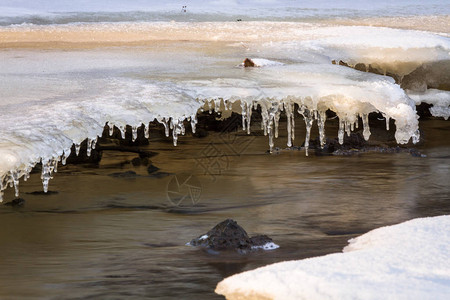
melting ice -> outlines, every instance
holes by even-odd
[[[397,143],[417,142],[419,138],[415,104],[420,101],[434,103],[432,114],[448,117],[448,92],[430,90],[405,92],[398,83],[422,65],[450,60],[450,41],[448,36],[417,31],[359,26],[355,27],[289,22],[144,22],[140,23],[0,26],[0,118],[0,191],[11,185],[19,192],[19,178],[27,179],[32,168],[40,161],[43,165],[41,177],[45,191],[59,163],[64,163],[73,144],[77,153],[83,140],[88,139],[88,149],[93,148],[105,125],[118,128],[124,136],[126,125],[131,125],[135,139],[138,127],[143,126],[148,137],[148,123],[154,120],[161,122],[176,145],[179,136],[185,134],[184,121],[190,121],[194,131],[197,112],[203,108],[219,111],[232,110],[242,114],[243,129],[249,133],[256,126],[260,125],[268,139],[270,150],[274,147],[279,130],[287,130],[289,147],[299,138],[304,139],[307,155],[311,127],[318,126],[321,144],[325,141],[325,113],[329,108],[339,116],[339,142],[362,121],[364,137],[369,140],[368,114],[372,112],[379,112],[396,123]],[[296,137],[295,122],[305,122],[307,137]],[[256,68],[245,68],[238,66],[246,56],[255,60]],[[251,116],[258,107],[262,115],[262,124],[252,124]],[[279,128],[280,113],[287,115],[287,128]],[[346,62],[355,69],[331,64],[333,60]],[[438,86],[440,76],[429,80]],[[300,114],[302,121],[293,117]]]

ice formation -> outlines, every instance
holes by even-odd
[[[345,133],[349,134],[357,125],[359,118],[363,121],[365,139],[369,138],[368,116],[369,112],[380,112],[388,118],[396,120],[396,138],[399,143],[418,140],[418,123],[414,104],[399,86],[387,77],[361,72],[335,65],[302,64],[286,65],[271,64],[266,68],[257,68],[249,72],[237,69],[238,78],[180,81],[176,83],[149,82],[137,80],[98,82],[107,88],[96,96],[96,101],[77,99],[70,102],[54,101],[47,103],[44,110],[41,104],[36,103],[18,111],[16,106],[3,106],[3,121],[0,128],[4,134],[0,150],[1,154],[0,174],[2,178],[1,191],[9,184],[18,188],[18,178],[27,176],[36,163],[43,162],[42,179],[45,191],[59,161],[64,163],[74,143],[77,154],[82,141],[87,137],[89,153],[105,124],[119,128],[124,138],[126,124],[132,126],[135,139],[138,127],[144,125],[148,137],[147,123],[156,119],[165,126],[167,137],[171,133],[175,146],[179,136],[185,134],[184,121],[189,119],[194,131],[197,111],[205,105],[217,111],[232,109],[233,103],[239,103],[243,121],[243,129],[250,133],[252,108],[260,107],[262,116],[262,128],[269,137],[270,151],[274,146],[274,139],[278,136],[280,112],[284,111],[288,120],[288,146],[292,146],[295,135],[294,116],[295,108],[304,117],[307,130],[305,145],[308,150],[309,133],[313,123],[317,121],[322,145],[325,137],[325,110],[330,109],[338,115],[340,122],[338,135],[341,143]]]
[[[407,91],[408,96],[415,101],[418,106],[421,102],[433,105],[430,109],[431,114],[436,117],[442,117],[447,120],[450,116],[450,92],[441,90],[433,89],[429,89],[422,93]]]
[[[401,299],[447,299],[450,292],[450,261],[447,256],[450,251],[450,215],[430,218],[416,219],[397,225],[379,228],[349,241],[349,245],[340,253],[296,261],[281,262],[226,278],[217,285],[216,293],[223,295],[228,299],[376,299],[390,298]]]
[[[287,115],[288,147],[296,140],[294,115],[301,115],[306,128],[305,149],[307,155],[311,127],[318,126],[321,144],[325,141],[326,109],[334,111],[339,118],[339,142],[362,121],[364,137],[369,138],[368,114],[379,111],[389,120],[395,120],[397,143],[418,142],[418,122],[414,103],[392,78],[331,64],[333,60],[342,60],[354,67],[359,63],[387,74],[392,73],[401,77],[425,63],[450,60],[450,40],[447,34],[366,26],[338,26],[299,22],[192,22],[181,19],[176,22],[112,22],[89,23],[60,21],[55,24],[15,24],[11,18],[9,25],[0,26],[0,117],[0,134],[0,195],[7,186],[15,186],[17,195],[20,177],[26,179],[36,163],[42,162],[42,180],[45,191],[60,161],[64,163],[74,144],[76,154],[87,137],[89,155],[105,125],[118,128],[124,136],[126,126],[131,125],[134,139],[142,125],[148,138],[148,123],[155,120],[164,124],[167,136],[172,135],[175,146],[180,135],[185,134],[185,121],[190,122],[194,131],[197,112],[202,108],[219,111],[235,111],[242,114],[243,129],[250,134],[255,125],[250,122],[255,107],[263,113],[261,127],[269,140],[269,149],[273,149],[279,130],[280,113]],[[447,94],[430,90],[423,96],[409,95],[417,101],[433,102],[432,114],[448,116]],[[246,57],[251,57],[259,68],[243,68],[235,67]],[[70,13],[63,8],[72,5],[70,1],[62,4],[62,13]],[[28,15],[10,13],[15,17],[34,19]]]

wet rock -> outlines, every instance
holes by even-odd
[[[22,198],[17,198],[13,200],[4,204],[6,206],[17,207],[21,207],[25,204],[25,200]]]
[[[197,246],[216,251],[233,250],[244,253],[262,248],[268,244],[272,245],[264,248],[266,249],[274,249],[279,247],[274,244],[271,238],[265,235],[260,235],[250,238],[245,230],[237,224],[237,222],[231,219],[228,219],[218,224],[205,234],[198,237],[187,243],[192,246]]]
[[[383,140],[380,138],[374,140],[371,135],[371,140],[365,141],[361,131],[357,132],[352,132],[350,136],[345,135],[343,145],[339,144],[338,138],[330,139],[326,138],[326,143],[322,149],[320,146],[319,138],[310,141],[310,149],[315,149],[315,154],[319,156],[326,155],[330,155],[349,156],[357,154],[366,153],[408,153],[412,156],[417,157],[427,157],[416,149],[403,146],[388,146],[390,145],[389,141]]]
[[[68,156],[66,160],[66,164],[97,164],[101,161],[102,155],[102,151],[96,147],[95,149],[91,149],[90,154],[90,156],[87,155],[87,139],[85,139],[80,145],[79,155],[76,155],[76,150],[75,145],[72,145],[71,152],[69,156]]]
[[[141,177],[136,172],[132,171],[126,171],[124,172],[120,172],[109,174],[109,176],[117,178],[132,178]]]
[[[246,58],[243,63],[244,63],[244,67],[254,67],[256,66],[254,62],[250,59],[248,58]]]
[[[147,170],[148,174],[152,174],[160,170],[161,169],[157,167],[152,164],[147,168]]]
[[[149,163],[150,162],[148,158],[146,157],[136,157],[131,160],[131,164],[136,167],[139,166],[147,166]]]

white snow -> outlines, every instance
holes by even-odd
[[[402,76],[424,63],[450,59],[450,38],[442,34],[368,26],[333,26],[317,23],[268,21],[264,14],[273,11],[280,1],[224,1],[230,6],[261,17],[265,21],[212,22],[178,19],[175,23],[157,19],[136,19],[134,13],[156,11],[170,14],[175,9],[180,13],[177,3],[146,5],[139,1],[131,1],[126,6],[121,1],[88,3],[80,0],[55,2],[3,1],[1,5],[6,8],[0,19],[25,16],[23,21],[45,18],[42,25],[0,20],[0,133],[0,198],[7,185],[15,186],[18,194],[19,177],[26,178],[34,165],[42,160],[44,191],[59,161],[64,162],[73,143],[77,148],[86,137],[93,146],[105,123],[116,126],[124,133],[125,125],[131,125],[135,136],[138,127],[156,119],[164,124],[176,144],[179,135],[185,133],[183,120],[188,119],[195,125],[197,112],[206,102],[210,109],[223,110],[232,109],[242,114],[245,129],[250,134],[252,107],[261,106],[263,122],[261,127],[269,138],[269,148],[273,149],[278,132],[278,122],[282,109],[288,117],[288,146],[293,145],[295,137],[294,103],[299,106],[298,112],[303,115],[307,131],[305,147],[307,155],[311,128],[316,120],[322,144],[324,140],[325,111],[331,108],[338,116],[340,121],[338,135],[340,141],[363,120],[364,138],[369,139],[368,113],[379,112],[396,122],[396,139],[398,143],[417,142],[419,138],[415,104],[390,77],[371,74],[331,64],[332,60],[343,60],[350,64],[360,63]],[[122,20],[88,21],[75,7],[79,7],[82,12],[131,12]],[[328,7],[349,8],[354,4],[317,3],[313,1],[305,4],[323,11]],[[290,1],[282,1],[291,17],[301,15],[296,9],[304,9]],[[259,68],[235,68],[246,57],[251,57]],[[432,114],[444,116],[449,108],[436,102],[432,109]],[[206,8],[223,8],[224,2],[207,2]],[[188,11],[195,10],[204,0],[188,3]],[[255,7],[256,11],[245,11],[244,7]],[[61,13],[71,21],[60,21]],[[358,4],[359,14],[365,7]]]
[[[344,252],[308,259],[278,263],[242,273],[226,278],[217,285],[216,293],[223,295],[228,299],[384,299],[447,299],[450,294],[450,215],[437,217],[416,219],[396,225],[379,228],[349,241],[349,245],[344,248]]]
[[[408,96],[415,101],[417,106],[423,102],[434,105],[430,109],[431,114],[436,117],[442,117],[447,120],[450,116],[450,92],[441,90],[433,89],[429,89],[422,93],[420,93],[411,91],[407,91]]]
[[[252,246],[252,249],[262,249],[266,251],[274,250],[279,248],[280,246],[272,242],[269,242],[261,246]]]

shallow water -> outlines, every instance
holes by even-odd
[[[267,155],[267,138],[256,134],[251,136],[213,132],[201,139],[189,136],[181,137],[178,147],[173,147],[171,139],[151,134],[150,145],[142,148],[159,153],[151,158],[152,164],[160,168],[158,177],[148,175],[146,167],[130,164],[136,153],[106,151],[99,165],[69,165],[60,167],[49,188],[53,193],[46,195],[29,193],[42,190],[39,174],[33,174],[27,183],[21,183],[21,196],[27,201],[23,207],[0,206],[0,299],[109,299],[168,298],[220,299],[213,291],[218,281],[229,275],[279,261],[305,258],[341,251],[349,239],[377,227],[397,223],[414,218],[450,213],[450,154],[449,123],[442,120],[422,120],[421,127],[425,143],[417,147],[427,158],[413,157],[405,153],[391,154],[371,153],[355,156],[305,156],[304,151],[280,150],[277,154]],[[281,247],[277,250],[247,255],[229,254],[215,255],[184,245],[188,241],[206,232],[213,226],[226,218],[233,218],[251,234],[268,234]],[[177,191],[187,196],[178,206],[174,206],[174,175],[181,181],[191,175],[192,192],[202,192],[189,194],[186,185]],[[285,145],[285,130],[281,130],[276,146]],[[136,176],[110,176],[125,171],[136,171]],[[303,137],[303,124],[297,122],[297,135]],[[13,199],[13,189],[6,189],[5,199]],[[336,121],[329,121],[327,127],[337,126]],[[337,131],[327,128],[330,134]]]

